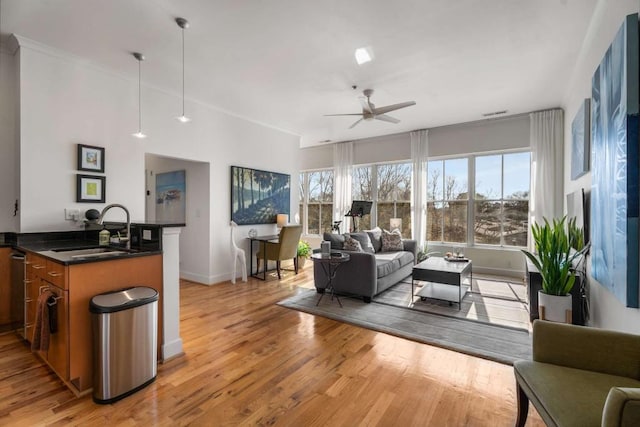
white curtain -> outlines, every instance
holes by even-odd
[[[333,210],[333,221],[342,221],[341,232],[347,232],[351,229],[348,221],[348,217],[344,216],[350,208],[352,199],[352,177],[353,155],[353,142],[334,143],[334,187]]]
[[[428,149],[428,129],[410,132],[411,143],[412,169],[412,180],[411,184],[412,196],[412,238],[417,241],[420,248],[426,243],[427,212],[426,205],[426,188]]]
[[[547,218],[550,222],[553,218],[560,218],[563,213],[563,176],[564,130],[563,111],[559,109],[530,113],[530,144],[532,152],[530,211],[529,223],[543,223],[543,218]]]

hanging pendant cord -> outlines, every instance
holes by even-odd
[[[139,133],[141,133],[141,65],[140,60],[138,60],[139,66]]]
[[[184,28],[182,28],[182,116],[185,117],[185,59],[184,38]]]

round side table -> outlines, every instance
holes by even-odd
[[[336,272],[340,266],[350,260],[350,256],[348,253],[338,252],[332,252],[329,254],[315,253],[311,255],[312,261],[321,265],[327,278],[327,283],[324,289],[324,293],[322,293],[315,306],[318,306],[324,295],[329,291],[331,295],[332,301],[334,296],[342,308],[342,305],[338,297],[334,292],[333,282]]]

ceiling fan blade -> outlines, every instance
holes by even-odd
[[[362,113],[350,113],[346,114],[327,114],[323,116],[362,116]]]
[[[373,117],[377,120],[380,120],[392,123],[399,123],[400,121],[401,120],[392,117],[385,114],[380,114]]]
[[[362,106],[363,110],[369,113],[373,113],[372,108],[369,102],[369,99],[364,97],[359,97],[360,102]]]
[[[416,103],[413,101],[408,101],[410,102],[406,102],[375,108],[374,112],[376,115],[383,114],[403,108],[415,105]]]
[[[358,120],[352,124],[349,128],[350,129],[354,128],[354,127],[362,121],[364,120],[362,118]]]

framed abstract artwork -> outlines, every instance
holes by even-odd
[[[589,171],[590,143],[590,99],[585,99],[581,105],[572,122],[571,132],[572,140],[571,179],[575,180]]]
[[[102,176],[86,175],[77,174],[76,179],[77,195],[76,200],[77,202],[98,203],[105,203],[106,181],[106,177]]]
[[[231,166],[231,219],[239,225],[276,223],[276,214],[290,214],[290,175],[236,166]]]
[[[639,61],[638,14],[628,15],[592,77],[591,155],[592,175],[591,208],[591,273],[593,278],[609,290],[626,307],[639,308],[639,173],[640,166],[639,145]]]
[[[176,171],[156,174],[156,207],[155,212],[157,221],[170,221],[180,223],[185,223],[186,219],[186,174],[185,170]]]
[[[104,147],[101,147],[77,144],[77,170],[104,173],[105,169],[105,151]]]

